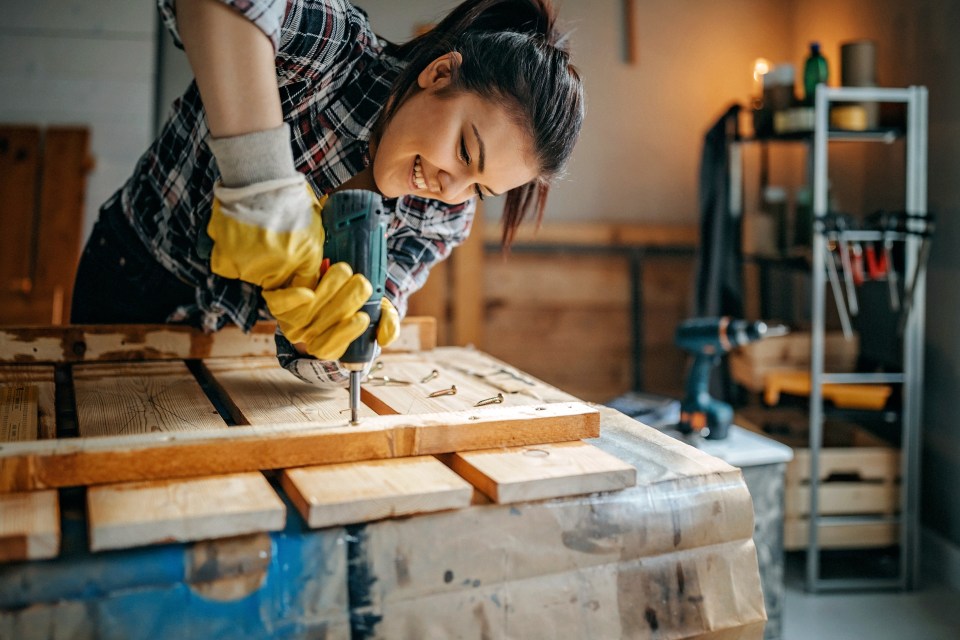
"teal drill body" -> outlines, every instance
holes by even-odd
[[[345,262],[351,266],[354,272],[366,276],[373,288],[373,293],[362,309],[370,316],[370,324],[366,331],[348,347],[340,362],[350,373],[350,398],[351,422],[356,425],[360,393],[360,380],[366,365],[374,358],[377,330],[385,288],[387,264],[386,231],[387,227],[381,195],[365,190],[346,190],[330,195],[322,211],[322,220],[325,232],[324,259],[329,259],[330,263]]]
[[[675,344],[694,355],[694,360],[688,375],[684,397],[680,405],[681,417],[677,428],[684,433],[698,433],[709,439],[726,439],[733,418],[733,410],[730,404],[712,397],[709,390],[711,371],[720,360],[722,355],[737,347],[768,337],[786,335],[787,329],[783,326],[769,326],[763,322],[753,322],[725,317],[715,318],[695,318],[681,323],[676,332]]]

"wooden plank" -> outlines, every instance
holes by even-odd
[[[830,482],[821,484],[818,493],[818,510],[821,515],[854,514],[895,514],[899,508],[900,493],[899,486],[891,482]],[[790,483],[785,488],[785,516],[790,517],[810,514],[810,485]]]
[[[89,152],[90,130],[85,127],[49,127],[45,133],[38,219],[38,237],[35,272],[35,287],[42,291],[61,291],[61,320],[54,319],[56,324],[68,317],[74,279],[81,250],[86,177],[93,165]]]
[[[854,477],[860,480],[892,481],[899,476],[900,466],[899,450],[891,448],[881,448],[854,447],[846,449],[838,448],[822,449],[818,464],[818,470],[821,481],[827,481],[831,476]],[[794,458],[787,466],[786,478],[788,484],[797,484],[810,481],[810,450],[803,449],[794,451]]]
[[[400,334],[395,342],[384,349],[384,353],[403,352],[415,352],[431,350],[437,347],[437,321],[434,317],[420,316],[408,316],[402,320]]]
[[[436,319],[437,344],[447,344],[450,330],[449,321],[448,262],[444,261],[433,266],[426,282],[422,288],[410,296],[408,304],[408,314],[432,317]]]
[[[599,436],[599,411],[582,403],[558,403],[518,407],[486,407],[467,411],[411,416],[379,416],[363,420],[358,426],[349,425],[347,417],[336,423],[301,423],[233,427],[229,429],[172,432],[96,438],[84,438],[9,444],[0,448],[0,492],[166,478],[192,477],[263,469],[402,457],[576,440]]]
[[[0,562],[6,562],[43,559],[55,557],[59,552],[60,542],[60,525],[58,492],[51,490],[0,495]]]
[[[32,126],[1,126],[0,131],[0,204],[4,226],[3,240],[0,246],[0,291],[25,293],[32,289],[36,226],[37,190],[40,167],[40,129]],[[0,308],[0,322],[5,324],[13,321],[5,308]]]
[[[22,383],[0,385],[0,442],[15,442],[32,441],[38,439],[38,386]]]
[[[549,383],[585,400],[604,402],[632,388],[633,371],[630,314],[626,306],[615,310],[611,308],[547,308],[507,306],[491,307],[486,318],[484,350]],[[588,370],[570,363],[589,362]]]
[[[473,492],[471,485],[432,456],[419,456],[399,459],[328,465],[285,470],[282,477],[282,486],[310,527],[317,528],[371,521],[390,517],[469,507]]]
[[[549,310],[542,308],[546,305],[627,309],[630,302],[630,277],[627,257],[615,255],[577,255],[574,260],[569,254],[559,253],[547,254],[511,254],[508,258],[489,260],[484,269],[484,287],[489,305],[511,305],[523,307],[538,307],[545,313]]]
[[[219,357],[273,356],[276,352],[274,336],[276,325],[272,322],[259,322],[247,333],[234,326],[228,326],[212,335],[191,327],[178,325],[88,325],[11,327],[0,328],[0,363],[65,363],[110,361],[192,359]],[[401,335],[410,335],[404,343],[412,350],[429,349],[436,345],[435,322],[430,318],[410,318],[401,324]],[[409,323],[414,329],[406,328]]]
[[[226,396],[233,419],[239,424],[256,425],[299,422],[334,422],[342,418],[349,409],[349,399],[347,389],[326,389],[306,382],[294,376],[280,366],[275,356],[254,358],[220,358],[203,360],[203,365]],[[359,416],[364,417],[375,416],[376,412],[365,406],[361,406]]]
[[[90,488],[87,493],[88,518],[91,551],[126,548],[177,541],[190,541],[278,530],[285,525],[286,510],[282,501],[261,473],[254,472],[190,479],[129,483]]]
[[[577,441],[533,446],[446,454],[441,459],[493,501],[502,504],[539,500],[598,492],[619,490],[636,484],[636,468],[590,444]]]
[[[226,424],[183,362],[161,362],[76,365],[73,371],[78,427],[81,436],[97,436],[226,428]]]
[[[450,293],[451,329],[449,339],[450,343],[462,346],[479,345],[483,337],[483,320],[485,299],[483,291],[484,273],[484,247],[483,243],[484,207],[478,201],[470,234],[464,243],[453,252],[450,259],[451,265],[451,275],[449,283]]]
[[[403,414],[407,415],[469,409],[478,402],[503,395],[502,406],[517,406],[548,402],[568,402],[578,400],[572,396],[547,385],[485,354],[471,349],[447,347],[428,354],[412,355],[385,355],[378,360],[383,365],[374,375],[411,383],[406,385],[385,385],[372,381],[363,386],[362,395],[363,401],[380,414]],[[457,394],[431,397],[431,393],[454,387]],[[433,371],[437,371],[437,377],[429,378]]]
[[[899,538],[897,522],[880,522],[870,523],[860,523],[820,525],[818,532],[818,539],[820,547],[825,549],[864,548],[882,547],[896,544]],[[809,521],[804,518],[787,518],[784,522],[784,549],[789,551],[806,549],[809,535]]]
[[[665,247],[696,248],[699,243],[699,229],[697,225],[636,224],[607,223],[592,221],[588,223],[547,223],[536,229],[533,225],[524,225],[519,229],[514,242],[515,246],[533,245],[538,246],[558,246],[645,247]],[[490,245],[500,245],[500,229],[492,224],[484,231],[485,242]]]
[[[43,439],[56,438],[55,383],[55,377],[54,368],[48,366],[18,365],[0,365],[0,384],[27,383],[37,388],[38,430],[38,438]]]

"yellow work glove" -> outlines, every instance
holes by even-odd
[[[372,286],[365,276],[354,274],[348,263],[340,262],[331,266],[314,289],[303,287],[291,287],[263,292],[263,296],[285,337],[293,343],[302,343],[309,354],[321,360],[336,360],[342,356],[351,342],[362,335],[370,323],[369,315],[361,310],[372,294]]]
[[[388,298],[384,297],[381,300],[381,315],[377,329],[377,342],[382,347],[386,347],[395,341],[399,335],[400,327],[400,318],[399,313],[395,307]]]
[[[320,212],[323,201],[318,199],[303,175],[296,171],[290,146],[289,129],[285,124],[279,128],[228,138],[210,139],[209,144],[222,175],[214,189],[214,199],[207,233],[214,242],[210,256],[211,271],[223,277],[243,280],[269,290],[292,286],[314,288],[319,278],[324,236]]]

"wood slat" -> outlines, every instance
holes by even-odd
[[[309,422],[336,422],[342,419],[349,409],[349,397],[346,389],[325,389],[303,381],[289,373],[278,364],[276,357],[206,359],[204,366],[228,399],[228,404],[234,419],[239,424],[260,425],[278,423]],[[362,418],[374,416],[376,412],[365,406],[361,406],[359,414]]]
[[[43,559],[55,557],[59,553],[60,541],[60,526],[58,492],[50,490],[0,495],[0,562]]]
[[[276,352],[274,336],[276,325],[272,322],[260,322],[247,333],[234,326],[228,326],[212,335],[191,327],[176,325],[88,325],[3,327],[0,331],[0,363],[48,363],[190,359],[235,357],[273,356]],[[394,350],[406,351],[431,349],[436,346],[436,322],[431,318],[406,318],[401,325],[401,335]]]
[[[545,499],[623,489],[636,484],[636,469],[620,459],[589,444],[581,442],[568,442],[515,448],[453,453],[441,457],[449,466],[495,502],[503,504]]]
[[[599,411],[582,403],[558,403],[518,407],[487,407],[467,411],[411,416],[379,416],[362,420],[358,426],[348,425],[348,417],[336,423],[300,423],[257,426],[239,426],[222,429],[16,443],[0,447],[0,492],[166,478],[187,477],[353,461],[391,458],[576,440],[599,436]]]
[[[32,288],[36,225],[37,189],[40,167],[40,131],[38,127],[18,126],[1,126],[0,131],[0,206],[4,227],[3,241],[0,245],[0,292],[25,292]],[[0,321],[7,323],[15,320],[0,307]]]
[[[38,220],[38,228],[42,241],[37,243],[35,274],[35,288],[44,291],[62,291],[61,319],[53,319],[56,324],[68,317],[74,279],[81,249],[86,177],[93,164],[89,154],[89,129],[85,127],[49,127],[45,134]]]
[[[286,510],[282,501],[261,473],[254,472],[192,479],[128,483],[89,488],[87,495],[90,547],[92,551],[126,548],[177,541],[190,541],[278,530],[285,525]]]
[[[896,544],[899,537],[898,524],[891,522],[877,522],[875,523],[856,523],[829,525],[820,525],[818,529],[818,540],[820,548],[829,549],[882,547]],[[784,519],[784,549],[788,551],[806,549],[809,535],[809,519],[793,517]]]
[[[317,528],[371,521],[389,517],[468,507],[473,493],[471,485],[432,456],[419,456],[399,459],[328,465],[285,470],[282,477],[282,486],[310,527]]]
[[[56,438],[55,385],[55,374],[54,367],[25,365],[16,366],[0,365],[0,385],[15,383],[27,383],[37,388],[38,428],[38,437],[41,439]]]
[[[0,385],[0,442],[17,442],[32,441],[38,439],[38,388],[34,385],[20,383]]]
[[[163,362],[76,365],[73,374],[79,432],[81,436],[98,436],[198,430],[224,429],[226,424],[183,362]]]
[[[893,514],[899,509],[900,491],[899,485],[892,482],[829,482],[820,484],[818,495],[818,510],[821,515],[856,514]],[[810,514],[810,486],[805,484],[789,483],[785,491],[785,516],[790,517]]]
[[[441,348],[428,355],[383,355],[379,361],[383,366],[372,375],[413,383],[408,385],[386,385],[371,380],[363,386],[362,395],[365,403],[381,414],[402,414],[406,415],[463,410],[474,407],[477,402],[495,397],[500,393],[504,395],[503,406],[518,406],[549,402],[563,402],[578,401],[574,397],[547,385],[481,352],[460,348]],[[431,393],[453,387],[457,388],[457,394],[431,397]],[[437,376],[423,382],[435,369]]]

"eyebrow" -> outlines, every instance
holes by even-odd
[[[475,124],[471,123],[471,127],[475,135],[479,148],[479,157],[478,168],[480,173],[483,173],[485,165],[485,145]],[[501,194],[495,192],[487,187],[487,191],[493,196],[498,198]]]
[[[481,174],[484,170],[485,164],[485,145],[475,124],[471,123],[471,126],[477,140],[479,148],[479,163],[478,167]]]

